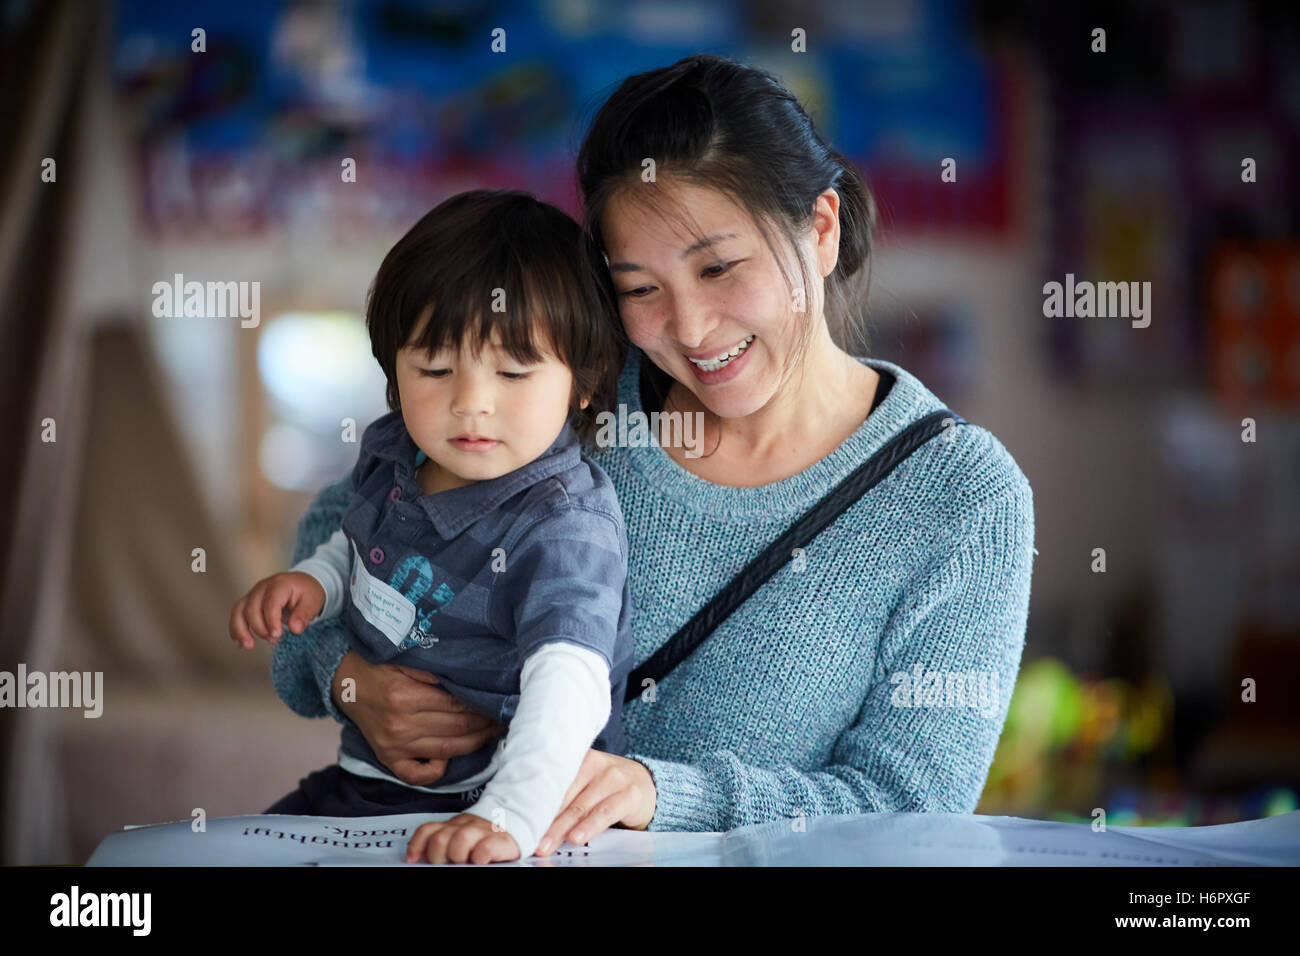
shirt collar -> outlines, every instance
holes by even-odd
[[[429,495],[422,494],[416,501],[423,509],[440,536],[450,539],[531,485],[571,468],[579,463],[581,451],[572,420],[566,420],[561,432],[547,449],[533,461],[500,476]],[[376,447],[375,455],[392,461],[414,482],[417,463],[425,458],[407,431],[398,413],[394,422],[389,423]]]

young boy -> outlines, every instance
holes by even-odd
[[[532,854],[558,811],[589,747],[623,755],[622,702],[632,656],[625,528],[609,478],[580,451],[614,392],[626,347],[599,291],[582,275],[581,229],[562,212],[523,193],[476,191],[448,199],[424,217],[387,255],[371,289],[366,316],[374,353],[387,374],[390,412],[366,428],[351,478],[353,497],[339,531],[304,562],[258,583],[232,609],[231,638],[251,649],[254,635],[278,641],[283,619],[295,634],[314,621],[343,615],[354,649],[369,662],[403,665],[436,673],[441,687],[479,712],[510,725],[507,735],[466,756],[451,758],[436,787],[411,787],[391,775],[351,721],[343,728],[338,767],[315,773],[271,811],[337,813],[341,794],[356,794],[358,778],[372,778],[427,793],[430,812],[463,811],[454,819],[425,827],[471,827],[496,861]],[[355,815],[385,812],[360,803]]]

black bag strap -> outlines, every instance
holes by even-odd
[[[696,648],[732,613],[788,561],[793,549],[804,547],[915,450],[948,427],[967,422],[947,408],[934,412],[908,425],[836,486],[743,569],[675,634],[646,661],[628,675],[625,703],[640,695],[645,678],[658,683]]]

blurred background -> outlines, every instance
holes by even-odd
[[[573,160],[589,117],[623,77],[702,51],[727,54],[774,71],[802,101],[829,144],[854,159],[876,192],[882,218],[864,353],[895,361],[1009,448],[1034,488],[1038,547],[1023,669],[979,812],[1080,821],[1104,807],[1109,824],[1203,825],[1292,811],[1300,785],[1300,227],[1300,34],[1295,23],[1243,2],[1093,3],[1083,9],[1020,3],[565,0],[545,2],[94,2],[1,0],[0,99],[6,138],[0,242],[0,379],[6,459],[0,478],[0,669],[103,671],[106,708],[97,720],[71,709],[0,709],[4,811],[0,862],[81,863],[103,837],[124,825],[259,812],[336,755],[337,725],[295,716],[273,694],[269,648],[238,652],[226,636],[230,605],[252,582],[289,564],[296,524],[315,492],[350,469],[356,448],[337,440],[344,417],[363,425],[387,410],[361,317],[366,290],[386,249],[434,203],[468,187],[521,187],[577,215]],[[1152,321],[1044,317],[1043,283],[1077,280],[1151,282]],[[259,282],[260,320],[155,315],[155,282]],[[957,182],[940,181],[943,158],[957,160]],[[806,30],[806,52],[791,51],[793,29]],[[506,30],[505,52],[490,49],[496,27]]]

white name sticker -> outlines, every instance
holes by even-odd
[[[350,591],[353,602],[363,617],[385,635],[395,645],[400,647],[415,621],[416,609],[414,604],[393,587],[370,574],[366,569],[356,548],[352,541],[353,557]]]

